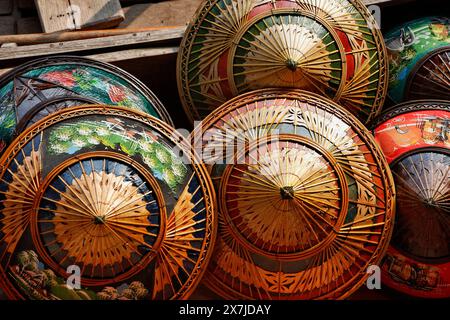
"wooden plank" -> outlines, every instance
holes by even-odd
[[[123,9],[125,13],[125,19],[119,26],[119,28],[127,28],[131,27],[134,28],[156,26],[184,25],[189,22],[203,0],[173,0],[169,1],[164,1],[156,3],[137,4]]]
[[[122,21],[124,20],[124,14],[119,1],[120,0],[70,0],[71,6],[77,6],[80,8],[81,16],[81,28],[106,28],[116,26]]]
[[[74,29],[73,24],[74,19],[70,4],[68,0],[35,0],[35,4],[38,10],[39,18],[41,22],[42,29],[46,32],[52,32],[61,30],[65,30]]]
[[[88,51],[89,50],[114,48],[115,47],[140,44],[143,45],[150,45],[153,43],[164,41],[173,41],[180,42],[186,28],[184,25],[183,27],[166,28],[158,30],[145,32],[114,36],[101,38],[81,40],[61,42],[57,43],[44,44],[24,46],[20,46],[16,48],[3,48],[0,51],[0,61],[22,58],[44,56],[53,54],[57,54]]]
[[[109,62],[109,63],[129,60],[142,58],[146,58],[171,54],[177,54],[179,50],[179,47],[165,47],[161,48],[149,48],[133,49],[117,51],[112,52],[89,55],[85,56],[85,57],[105,62]]]
[[[20,34],[8,35],[0,35],[0,44],[7,43],[15,43],[19,45],[30,45],[79,40],[113,36],[153,31],[171,28],[169,27],[162,27],[132,28],[123,28],[96,30],[70,31],[62,31],[50,33],[42,33],[40,24],[37,18],[29,17],[31,18],[22,18],[17,21],[18,33]],[[34,28],[39,32],[29,32]]]
[[[91,28],[104,28],[118,25],[124,19],[124,15],[120,5],[119,0],[35,0],[36,5],[41,23],[44,32],[52,32],[64,30],[69,30]]]
[[[156,48],[151,48],[133,49],[123,50],[111,52],[89,55],[80,55],[87,58],[95,59],[99,61],[111,63],[130,60],[142,58],[148,58],[167,55],[173,54],[177,54],[179,50],[179,47],[160,47]],[[12,70],[14,68],[5,68],[0,70],[0,76]]]

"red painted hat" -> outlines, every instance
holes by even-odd
[[[397,290],[417,297],[436,298],[450,298],[450,101],[415,101],[399,105],[385,112],[376,122],[374,131],[375,137],[384,152],[389,163],[395,180],[397,195],[396,221],[392,241],[382,265],[383,283]]]

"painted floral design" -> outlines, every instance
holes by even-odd
[[[126,94],[123,88],[117,87],[119,86],[111,85],[108,92],[110,100],[115,103],[119,103],[125,100],[126,98]]]
[[[95,121],[85,120],[60,126],[51,131],[49,138],[49,150],[51,154],[73,154],[84,148],[91,148],[97,145],[101,145],[113,149],[119,149],[130,156],[138,156],[142,157],[143,162],[149,166],[157,178],[164,181],[171,189],[175,189],[178,185],[182,183],[187,173],[187,168],[180,159],[176,157],[172,150],[159,141],[157,136],[150,132],[136,129],[125,126],[121,120],[113,118],[106,121]]]
[[[450,43],[449,32],[449,26],[445,24],[441,23],[435,23],[430,25],[430,30],[433,35],[437,39],[442,41],[446,41]]]
[[[145,97],[126,80],[106,70],[88,66],[69,63],[65,65],[59,65],[40,67],[25,72],[22,76],[29,78],[41,79],[55,84],[77,94],[94,100],[101,104],[116,105],[127,107],[145,112],[157,117],[158,115],[152,102]],[[1,151],[1,144],[8,145],[12,139],[17,122],[16,110],[24,106],[22,104],[29,104],[34,95],[33,91],[43,90],[37,87],[32,90],[17,90],[13,80],[0,88],[0,153]],[[47,90],[46,95],[63,96],[67,95],[67,90]],[[19,92],[24,96],[19,99],[15,96]],[[27,105],[27,108],[32,109],[33,105]],[[34,85],[31,82],[26,85]],[[48,89],[52,86],[45,86]]]
[[[76,80],[73,74],[73,70],[67,70],[65,71],[52,71],[43,75],[43,79],[52,82],[71,88],[75,86],[76,82]]]
[[[441,47],[450,45],[449,29],[450,31],[450,19],[446,18],[432,17],[420,19],[407,23],[393,31],[386,34],[385,38],[388,51],[390,75],[389,82],[389,95],[395,101],[401,101],[405,88],[407,79],[411,71],[422,58],[435,49]]]
[[[143,283],[138,281],[134,281],[128,285],[123,285],[117,288],[111,287],[105,287],[101,292],[97,293],[97,298],[100,300],[139,300],[143,299],[148,295],[149,291],[145,288]]]
[[[77,66],[76,68],[72,68],[59,70],[51,70],[43,73],[39,76],[45,80],[56,83],[69,89],[74,91],[79,94],[93,98],[103,103],[107,104],[128,106],[133,108],[140,109],[145,105],[143,98],[128,88],[112,75],[106,76],[98,70]]]
[[[30,298],[34,300],[94,300],[99,299],[95,292],[86,288],[74,289],[67,285],[65,279],[59,277],[50,269],[45,268],[44,264],[40,261],[38,256],[35,251],[31,250],[17,252],[16,259],[17,264],[11,266],[9,274],[22,291]]]
[[[8,85],[0,89],[0,155],[12,138],[13,133],[16,125],[16,118],[15,111],[13,106],[14,102],[14,97],[12,87],[12,85]]]
[[[139,300],[147,298],[149,291],[145,287],[143,283],[139,281],[134,281],[129,284],[125,283],[116,288],[112,287],[104,287],[99,293],[87,288],[74,289],[68,286],[63,278],[58,276],[50,269],[45,268],[45,265],[40,261],[38,256],[35,251],[31,250],[17,252],[16,259],[16,264],[10,267],[10,274],[13,280],[18,284],[20,289],[30,298],[34,300]]]

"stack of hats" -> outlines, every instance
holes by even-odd
[[[206,1],[188,28],[181,47],[178,62],[179,92],[186,111],[193,120],[205,119],[193,134],[193,140],[201,139],[204,161],[209,164],[216,191],[220,225],[215,249],[205,277],[205,284],[220,296],[233,299],[335,299],[348,297],[365,282],[369,266],[379,264],[388,245],[394,220],[394,183],[386,161],[370,132],[364,127],[381,112],[387,90],[388,72],[387,56],[383,38],[372,16],[360,1],[219,1]],[[228,152],[217,152],[223,144],[238,151],[233,159],[227,158]]]
[[[190,121],[202,120],[187,139],[174,130],[169,114],[152,92],[134,77],[110,65],[76,57],[55,57],[35,61],[14,70],[0,79],[0,286],[10,299],[187,299],[201,282],[224,299],[345,299],[366,283],[370,266],[381,266],[384,283],[403,292],[423,297],[450,297],[449,157],[450,103],[446,101],[450,86],[449,19],[427,18],[407,24],[387,35],[386,45],[375,20],[359,0],[321,1],[301,0],[291,1],[209,0],[202,3],[185,34],[178,57],[177,72],[180,98]],[[420,98],[391,108],[384,108],[386,96],[395,103]],[[79,286],[67,285],[73,271],[79,276]]]
[[[397,218],[391,243],[382,265],[385,284],[404,293],[418,297],[431,298],[450,298],[450,138],[450,19],[442,17],[428,17],[409,22],[386,34],[386,43],[389,57],[390,71],[388,98],[397,105],[387,108],[383,112],[371,125],[376,139],[381,147],[393,173],[397,190]]]
[[[211,252],[216,221],[214,194],[208,172],[171,125],[172,121],[164,107],[149,89],[131,75],[111,65],[77,57],[56,57],[36,61],[13,70],[1,80],[0,96],[2,131],[0,137],[4,149],[0,162],[0,287],[10,299],[99,299],[114,300],[187,298],[203,274]],[[73,275],[79,278],[72,283],[67,280]]]

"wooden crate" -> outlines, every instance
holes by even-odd
[[[43,31],[47,33],[64,30],[85,29],[106,28],[115,26],[125,19],[119,0],[35,0],[35,2],[39,15]]]

